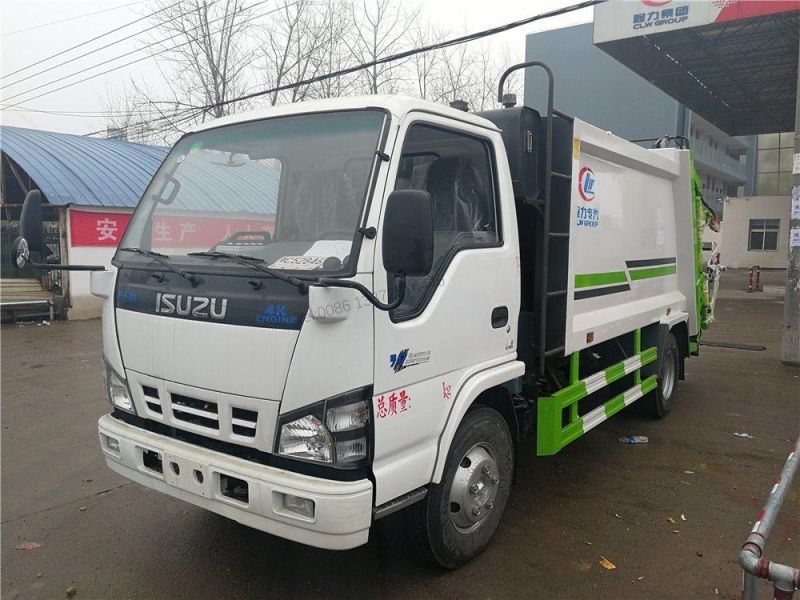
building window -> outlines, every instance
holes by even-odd
[[[778,243],[778,236],[780,224],[780,219],[751,219],[749,222],[749,233],[748,250],[753,251],[776,251]]]
[[[793,132],[779,133],[758,135],[758,141],[756,191],[757,195],[790,195],[792,175],[791,174],[793,149]]]

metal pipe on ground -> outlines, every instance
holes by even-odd
[[[770,533],[794,476],[800,464],[800,438],[798,438],[787,459],[760,513],[739,554],[739,563],[744,571],[742,587],[742,600],[755,600],[757,579],[762,578],[774,582],[774,598],[780,600],[792,598],[795,590],[800,588],[800,569],[776,563],[763,558],[764,551]]]

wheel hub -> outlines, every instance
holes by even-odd
[[[450,493],[450,500],[451,518],[457,530],[465,533],[470,532],[478,528],[493,509],[500,481],[500,474],[496,459],[494,450],[489,444],[481,443],[475,445],[467,451],[457,467]]]
[[[666,401],[670,399],[674,389],[676,376],[676,360],[672,349],[671,348],[664,354],[661,377],[661,392],[662,398]]]

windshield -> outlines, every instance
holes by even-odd
[[[271,269],[326,272],[349,270],[355,261],[354,242],[375,162],[385,114],[378,110],[358,110],[283,117],[226,126],[185,136],[173,147],[140,201],[119,247],[158,252],[173,262],[197,268],[212,265],[228,269],[243,269],[239,262],[220,260],[220,253],[252,257]],[[154,260],[146,254],[118,251],[118,258],[128,263],[150,264]]]

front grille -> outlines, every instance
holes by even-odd
[[[161,405],[160,397],[158,389],[147,385],[142,385],[142,390],[147,406],[150,410],[159,414],[163,414],[163,409]]]
[[[233,433],[247,437],[255,437],[256,432],[257,412],[250,410],[232,407],[232,418],[231,420]]]
[[[172,412],[175,419],[210,429],[220,430],[219,407],[217,403],[206,400],[197,399],[183,394],[171,393]],[[234,434],[255,439],[257,427],[258,413],[252,410],[235,407],[231,407],[231,430]]]
[[[272,451],[278,418],[279,402],[192,387],[128,370],[128,381],[138,413],[145,418],[179,430],[189,431],[199,435],[268,452]]]
[[[212,429],[219,430],[218,407],[216,403],[179,394],[171,393],[172,411],[175,418],[185,422]]]
[[[183,395],[172,393],[171,395],[173,406],[177,404],[184,407],[190,408],[208,413],[212,413],[216,414],[218,411],[217,404],[213,402],[198,399]]]

